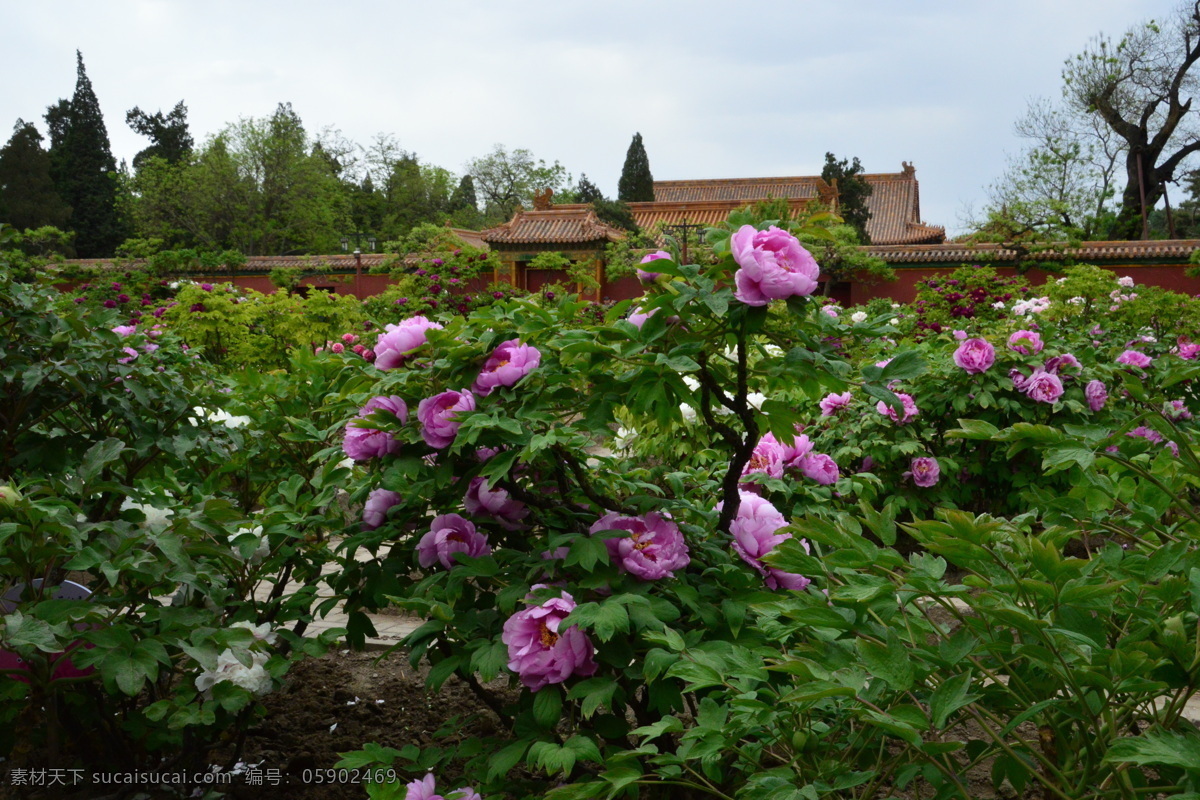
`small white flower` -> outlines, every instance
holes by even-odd
[[[686,403],[680,403],[679,408],[680,412],[685,422],[689,424],[694,423],[697,417],[697,412],[693,407]]]
[[[637,435],[636,431],[631,430],[623,427],[618,427],[614,444],[617,449],[621,451],[627,451]]]
[[[1085,303],[1085,298],[1078,296],[1068,299],[1067,303],[1074,305],[1081,305]]]
[[[262,525],[236,531],[228,536],[228,541],[237,553],[241,554],[241,549],[236,540],[252,535],[257,541],[256,548],[250,557],[248,563],[254,565],[261,563],[270,553],[270,545],[268,540],[262,535],[263,531]]]
[[[1130,276],[1123,276],[1117,280],[1118,284],[1123,287],[1129,288],[1135,286],[1134,279]]]
[[[1006,304],[1002,301],[998,301],[992,304],[993,309],[1002,310],[1006,309]]]
[[[136,503],[126,497],[120,506],[120,510],[138,510],[146,517],[143,527],[154,529],[167,526],[173,514],[172,510],[158,508],[152,505]]]
[[[753,392],[747,395],[747,403],[757,410],[761,410],[763,402],[767,399],[763,393]]]
[[[892,303],[891,308],[895,309],[899,309],[902,305],[898,303]]]
[[[265,653],[251,652],[251,667],[241,663],[229,648],[218,656],[216,669],[203,671],[195,680],[195,687],[211,699],[211,686],[223,681],[232,683],[258,695],[265,694],[272,689],[272,679],[263,666],[268,658]]]
[[[851,317],[852,322],[856,324],[864,322],[867,318],[867,312],[859,311],[852,314]]]
[[[1058,284],[1062,284],[1066,282],[1067,278],[1065,277],[1061,277],[1055,281]]]
[[[763,346],[764,353],[771,357],[781,357],[783,354],[783,350],[779,346],[771,344]]]
[[[891,318],[893,319],[889,320],[889,325],[895,326],[899,324],[899,319],[897,318]]]

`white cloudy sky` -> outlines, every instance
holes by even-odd
[[[1117,35],[1136,22],[1170,14],[1175,0],[779,0],[739,4],[613,0],[606,2],[437,2],[154,0],[0,0],[0,132],[20,118],[36,122],[44,134],[44,108],[75,89],[75,49],[80,49],[103,111],[116,158],[130,159],[146,142],[124,125],[124,113],[135,105],[152,112],[185,100],[197,142],[241,116],[268,116],[279,101],[290,101],[311,133],[331,125],[364,145],[377,132],[390,132],[422,159],[461,173],[465,162],[500,143],[560,162],[577,177],[583,171],[604,191],[613,196],[631,135],[641,131],[656,179],[777,176],[819,173],[825,152],[859,157],[869,172],[897,172],[904,160],[916,165],[925,220],[955,231],[966,207],[983,205],[986,186],[1002,173],[1006,155],[1021,149],[1010,128],[1032,96],[1059,96],[1061,62],[1100,32]]]

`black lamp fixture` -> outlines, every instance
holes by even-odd
[[[355,248],[355,252],[361,252],[361,242],[365,238],[369,252],[374,252],[376,247],[377,241],[374,235],[361,232],[354,232],[342,236],[340,241],[343,252],[348,252],[351,239],[353,237]]]

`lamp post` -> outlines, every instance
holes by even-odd
[[[705,229],[706,225],[683,222],[674,225],[664,226],[663,230],[670,235],[681,238],[682,244],[682,256],[684,263],[688,263],[688,233],[692,230],[700,230]]]
[[[353,237],[355,246],[354,252],[356,267],[355,290],[355,294],[361,301],[361,242],[364,237],[370,251],[374,252],[377,240],[374,235],[363,232],[354,232],[343,235],[340,241],[343,252],[349,251],[350,238]]]

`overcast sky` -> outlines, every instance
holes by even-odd
[[[1099,32],[1118,35],[1135,22],[1169,16],[1175,0],[798,0],[765,3],[643,2],[393,2],[77,0],[0,0],[0,127],[6,133],[19,117],[36,123],[45,135],[44,108],[75,90],[75,49],[81,51],[107,124],[115,158],[128,160],[147,143],[124,124],[125,112],[135,106],[152,113],[185,101],[197,143],[240,117],[267,117],[280,101],[290,101],[311,134],[331,125],[364,145],[378,132],[391,133],[420,159],[462,173],[465,162],[503,143],[588,175],[606,194],[613,195],[631,136],[641,131],[655,179],[791,176],[818,174],[826,152],[859,157],[868,172],[896,172],[906,160],[917,168],[924,219],[957,232],[965,208],[984,205],[986,186],[1002,174],[1006,155],[1022,148],[1011,127],[1031,97],[1059,97],[1061,63]]]

